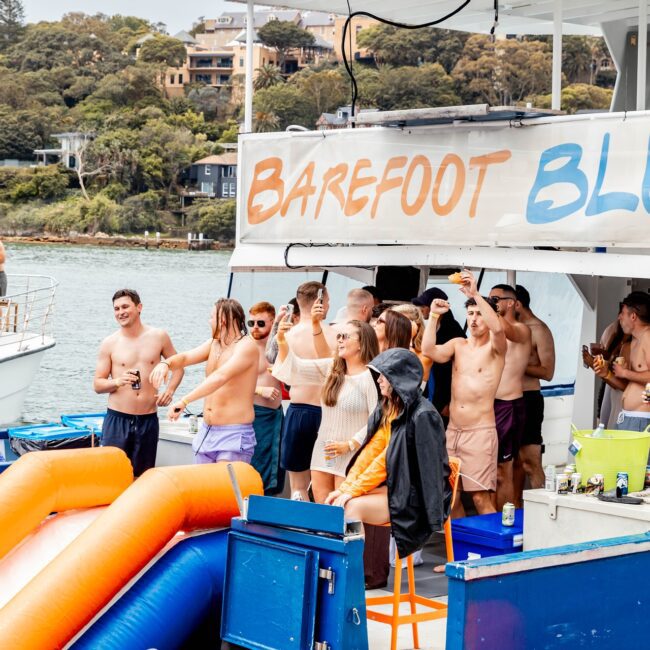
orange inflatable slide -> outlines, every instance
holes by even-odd
[[[0,559],[31,534],[51,512],[109,504],[84,530],[0,609],[0,636],[4,646],[32,650],[63,647],[99,613],[127,583],[159,553],[178,531],[190,531],[227,526],[239,511],[225,464],[180,466],[151,469],[133,483],[130,462],[120,449],[108,448],[38,452],[26,454],[0,476]],[[251,466],[243,463],[232,463],[243,496],[263,493],[261,478]]]

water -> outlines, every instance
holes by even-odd
[[[107,395],[96,395],[92,387],[97,352],[101,340],[117,328],[113,315],[111,297],[118,288],[136,288],[143,302],[142,321],[168,331],[177,350],[185,350],[201,343],[210,337],[209,315],[215,300],[227,293],[229,273],[228,269],[229,251],[147,250],[107,247],[9,244],[8,249],[7,273],[49,274],[58,280],[53,328],[56,346],[45,354],[40,370],[28,394],[24,408],[24,421],[32,423],[54,421],[63,413],[95,412],[106,409]],[[186,392],[202,380],[204,367],[187,368],[181,390]]]

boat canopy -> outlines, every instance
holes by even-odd
[[[650,278],[650,112],[633,112],[478,121],[473,118],[426,126],[393,126],[325,131],[248,134],[240,137],[239,189],[237,245],[230,265],[234,268],[284,268],[296,266],[376,266],[381,265],[462,266],[599,275]]]
[[[409,0],[405,3],[392,0],[314,0],[283,0],[282,5],[287,8],[318,11],[346,15],[350,12],[364,11],[392,21],[409,24],[422,24],[439,18],[455,10],[462,4],[462,0]],[[562,5],[565,12],[563,19],[563,33],[577,35],[599,35],[601,23],[608,20],[616,20],[627,17],[633,19],[638,15],[638,4],[623,0],[563,0]],[[499,3],[499,20],[495,33],[508,34],[553,34],[554,10],[558,0],[533,1],[522,0],[506,3]],[[494,0],[472,0],[460,12],[439,26],[445,28],[480,33],[489,33],[494,23]],[[273,2],[260,2],[256,0],[255,5],[275,6]],[[234,0],[243,3],[247,0]]]

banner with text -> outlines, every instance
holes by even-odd
[[[339,131],[250,135],[241,140],[239,240],[248,243],[312,243],[582,246],[650,246],[650,115],[629,115],[625,118],[611,115],[534,123],[516,127],[507,123],[404,129],[362,129]]]

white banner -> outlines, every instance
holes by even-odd
[[[501,122],[428,128],[396,129],[359,128],[355,130],[251,135],[242,138],[240,164],[239,240],[248,243],[312,243],[579,246],[627,246],[642,247],[650,245],[650,182],[649,157],[650,114],[603,115],[528,122],[524,127]]]

